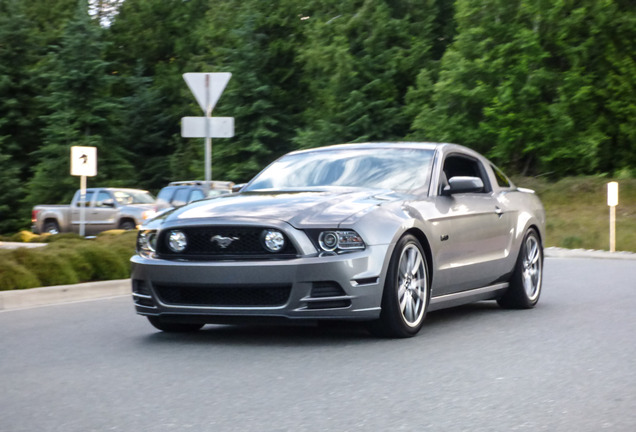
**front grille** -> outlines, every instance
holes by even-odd
[[[281,306],[287,303],[291,290],[291,285],[233,285],[229,286],[209,285],[179,285],[155,284],[154,287],[161,301],[165,304],[216,307],[270,307]]]
[[[297,250],[285,235],[285,248],[277,253],[271,253],[264,248],[261,238],[266,227],[205,226],[207,227],[193,227],[179,228],[187,237],[187,247],[182,253],[176,253],[169,249],[167,242],[168,230],[161,232],[157,244],[157,252],[161,258],[216,259],[252,258],[257,259],[287,259],[296,257]]]

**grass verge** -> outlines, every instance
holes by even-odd
[[[609,208],[607,204],[607,184],[611,179],[600,177],[572,177],[553,182],[543,178],[517,178],[512,180],[519,186],[534,189],[542,201],[546,211],[547,238],[545,242],[545,246],[602,250],[609,250]],[[616,250],[636,252],[636,179],[615,180],[619,183],[619,204],[616,209]]]

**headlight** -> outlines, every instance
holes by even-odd
[[[365,248],[364,240],[354,231],[350,230],[343,231],[337,230],[339,231],[324,231],[319,234],[318,239],[318,243],[321,249],[328,252],[335,251],[361,250]]]
[[[187,246],[187,240],[186,235],[181,231],[177,230],[173,230],[168,232],[167,236],[167,240],[169,248],[173,251],[177,253],[183,252]]]
[[[279,252],[285,248],[285,239],[283,233],[277,230],[271,229],[263,231],[262,237],[262,242],[265,248],[269,251],[273,253]]]
[[[319,244],[322,249],[326,251],[331,251],[335,250],[338,246],[338,236],[336,232],[330,231],[322,232],[319,237]]]
[[[156,250],[157,234],[156,230],[144,230],[139,232],[137,238],[137,252],[142,253],[154,253]]]
[[[141,219],[145,221],[145,220],[150,219],[157,215],[157,212],[154,210],[145,210],[147,211],[143,211],[141,215]]]

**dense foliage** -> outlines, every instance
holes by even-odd
[[[630,0],[358,0],[302,0],[0,0],[0,232],[10,232],[28,226],[29,209],[33,204],[67,202],[80,182],[69,174],[70,146],[89,145],[98,147],[98,176],[89,180],[89,186],[112,185],[147,188],[155,192],[169,181],[203,177],[202,140],[180,138],[180,117],[202,114],[181,76],[186,72],[232,72],[233,76],[213,115],[235,117],[236,137],[213,140],[213,178],[243,182],[276,157],[292,149],[349,141],[418,140],[458,142],[479,150],[513,173],[563,175],[608,173],[632,177],[636,172],[636,5]]]

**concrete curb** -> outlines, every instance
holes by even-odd
[[[73,285],[64,285],[20,290],[0,291],[0,311],[28,308],[63,303],[127,295],[131,295],[131,283],[130,279],[119,280],[92,282]]]
[[[620,252],[613,252],[598,250],[574,249],[568,249],[553,247],[549,247],[544,249],[545,257],[554,258],[583,258],[606,259],[629,260],[636,260],[636,253],[618,251]]]

